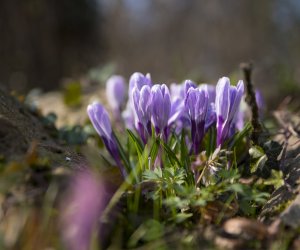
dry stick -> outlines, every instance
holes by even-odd
[[[252,114],[251,122],[253,129],[253,131],[251,135],[251,138],[254,144],[259,144],[259,137],[262,132],[262,127],[259,121],[259,113],[257,104],[256,100],[255,91],[254,91],[252,82],[251,78],[252,68],[252,64],[250,63],[242,63],[240,66],[243,71],[244,75],[245,82],[246,88],[246,99],[245,99],[248,105],[250,106]]]

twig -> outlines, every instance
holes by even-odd
[[[252,64],[250,63],[242,63],[240,66],[243,71],[244,75],[245,82],[246,88],[246,92],[247,96],[246,97],[246,101],[250,107],[251,109],[252,114],[251,123],[253,128],[253,132],[252,133],[251,138],[254,144],[259,144],[259,137],[262,131],[262,127],[259,121],[259,113],[254,90],[251,78],[252,68]]]

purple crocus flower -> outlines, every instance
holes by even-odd
[[[114,75],[109,78],[106,83],[106,92],[107,100],[109,104],[114,112],[114,113],[118,118],[120,115],[120,111],[125,99],[125,91],[126,87],[125,80],[122,76],[116,75]]]
[[[158,134],[162,133],[166,139],[168,135],[167,127],[171,109],[171,101],[170,94],[168,88],[165,84],[161,85],[157,84],[151,88],[152,98],[152,118],[155,128],[157,134]]]
[[[129,95],[128,93],[129,99],[132,97],[132,92],[134,88],[135,87],[136,87],[140,90],[145,85],[151,86],[152,85],[151,78],[150,74],[147,74],[145,77],[142,73],[136,72],[130,77],[129,84]]]
[[[185,115],[185,109],[184,100],[180,98],[178,98],[171,101],[171,108],[170,115],[168,121],[168,126],[170,126],[174,123],[181,119],[181,117]]]
[[[170,116],[168,123],[168,125],[170,125],[176,122],[183,112],[184,106],[184,86],[185,85],[181,84],[172,83],[170,86],[170,87],[171,107]]]
[[[221,145],[229,136],[230,131],[233,122],[236,118],[237,113],[244,91],[244,84],[242,80],[238,81],[237,87],[233,86],[230,86],[230,79],[225,77],[220,78],[216,87],[216,101],[215,101],[217,121],[217,146]]]
[[[216,87],[214,85],[208,84],[202,84],[198,87],[201,89],[205,89],[203,90],[207,91],[208,95],[208,102],[211,103],[215,103],[216,93]]]
[[[204,136],[205,132],[205,121],[207,113],[208,107],[208,94],[206,90],[204,89],[196,88],[190,88],[187,93],[187,95],[185,101],[185,105],[189,115],[191,123],[191,131],[192,143],[192,147],[191,151],[192,151],[196,154],[198,154],[200,149],[200,145]]]
[[[138,120],[138,118],[135,113],[134,110],[133,89],[136,88],[140,91],[144,85],[148,85],[150,87],[152,86],[151,77],[149,73],[145,76],[142,73],[136,72],[130,77],[129,83],[128,96],[128,101],[127,106],[128,110],[124,113],[126,120],[129,121],[133,120],[134,121],[133,126],[134,127],[138,130],[137,124]],[[131,126],[129,127],[132,127],[131,124],[127,124]]]
[[[185,80],[183,86],[184,84],[184,98],[185,98],[187,94],[189,89],[192,88],[194,89],[197,88],[196,82],[195,84],[192,80]]]
[[[187,128],[190,127],[190,119],[187,112],[185,104],[185,100],[187,93],[190,88],[195,88],[197,87],[195,83],[193,81],[189,80],[185,80],[182,84],[171,84],[170,88],[171,94],[171,108],[170,117],[168,122],[168,126],[171,127],[174,123],[175,125],[175,132],[176,134],[180,134],[183,128]]]
[[[87,109],[87,112],[90,119],[97,133],[99,134],[103,141],[107,149],[116,162],[124,178],[125,176],[126,178],[126,172],[121,162],[117,144],[112,132],[111,123],[107,112],[103,106],[101,104],[97,103],[92,103],[94,104],[89,105]]]
[[[195,88],[198,86],[191,80],[185,80],[183,83],[179,84],[173,83],[170,85],[170,89],[171,99],[173,100],[177,99],[181,99],[184,100],[186,96],[187,92],[189,89],[190,88]]]
[[[207,115],[206,113],[205,124],[205,131],[207,131],[215,122],[216,124],[216,118],[215,103],[212,102],[208,104]]]
[[[151,123],[152,101],[152,96],[150,87],[148,85],[144,85],[141,89],[140,91],[137,86],[134,87],[133,92],[133,99],[135,114],[137,118],[136,121],[136,126],[139,133],[144,143],[146,143],[148,138],[148,135],[151,135]]]
[[[216,93],[216,87],[212,85],[208,84],[201,84],[199,88],[202,89],[207,92],[208,96],[208,107],[206,116],[205,121],[205,131],[207,131],[216,121],[215,103]]]

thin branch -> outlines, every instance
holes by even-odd
[[[251,109],[252,114],[251,123],[253,128],[253,132],[252,133],[251,138],[254,144],[259,144],[259,137],[262,131],[262,127],[260,122],[259,119],[259,115],[258,106],[256,100],[255,92],[253,86],[251,77],[252,71],[252,64],[250,63],[242,63],[240,66],[243,71],[246,88],[246,92],[247,96],[246,97],[246,101],[250,107]]]

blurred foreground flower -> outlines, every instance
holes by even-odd
[[[107,198],[105,192],[105,188],[100,179],[95,176],[94,174],[87,170],[77,174],[70,183],[69,189],[65,199],[63,201],[61,208],[62,215],[61,216],[61,229],[63,238],[68,249],[73,250],[81,250],[90,249],[91,242],[94,240],[98,240],[100,224],[100,217],[107,203]],[[93,239],[93,236],[98,237]]]

